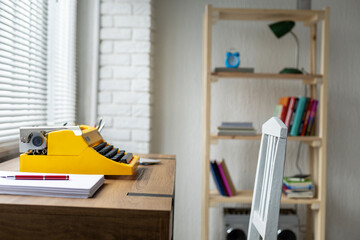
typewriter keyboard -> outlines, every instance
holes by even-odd
[[[93,147],[93,149],[97,151],[97,152],[105,157],[117,162],[129,164],[127,163],[130,163],[133,157],[132,153],[126,153],[125,155],[125,150],[119,150],[118,148],[114,148],[114,146],[109,144],[109,145],[105,142],[103,142]]]

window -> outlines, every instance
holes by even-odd
[[[76,1],[68,0],[57,1],[53,0],[0,0],[0,147],[17,144],[18,140],[19,127],[26,126],[39,126],[49,124],[57,124],[75,121],[76,84],[75,69],[75,29]]]
[[[47,121],[48,125],[57,125],[67,123],[74,123],[76,116],[76,0],[63,0],[59,1],[53,0],[49,2],[49,17],[48,62],[48,102]]]

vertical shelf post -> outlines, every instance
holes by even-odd
[[[202,163],[202,198],[201,231],[201,237],[203,240],[207,240],[209,235],[209,193],[210,191],[209,182],[210,162],[209,164],[210,154],[210,105],[211,97],[210,99],[211,89],[211,57],[212,35],[212,6],[207,4],[204,16],[203,49],[203,98],[202,119],[203,123],[202,136],[202,158],[203,156]]]
[[[309,74],[316,74],[317,72],[317,23],[315,22],[309,25],[310,35],[310,45]],[[315,179],[314,172],[316,169],[315,160],[318,153],[318,149],[316,149],[312,146],[308,145],[308,162],[307,162],[309,173],[313,178],[314,184],[316,184]],[[306,239],[311,240],[313,232],[313,222],[312,218],[313,212],[309,204],[306,208]],[[317,85],[309,85],[309,96],[314,99],[317,99]]]
[[[309,26],[310,32],[310,58],[309,73],[312,74],[316,74],[317,64],[317,60],[316,56],[317,52],[317,23],[314,23]],[[317,92],[316,85],[310,85],[310,96],[314,98],[317,98]]]
[[[328,84],[328,60],[329,44],[328,40],[329,34],[329,8],[324,8],[325,15],[322,21],[321,58],[321,62],[320,71],[323,76],[323,83],[320,87],[320,99],[321,105],[319,117],[319,136],[323,139],[322,144],[319,150],[319,173],[318,196],[320,203],[319,210],[315,212],[315,226],[316,230],[315,237],[316,240],[325,240],[325,232],[326,198],[326,168],[327,134],[327,118]]]

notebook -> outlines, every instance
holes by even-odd
[[[103,185],[105,180],[104,175],[91,175],[73,174],[69,174],[69,180],[17,180],[2,178],[0,178],[0,194],[21,195],[37,196],[56,197],[79,198],[87,198],[92,197],[97,190]],[[16,172],[4,171],[0,171],[0,176],[29,175],[61,175],[59,174],[37,173]]]

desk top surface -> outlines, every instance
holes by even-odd
[[[100,188],[92,198],[85,199],[27,196],[9,195],[0,195],[0,205],[21,205],[49,207],[78,208],[82,208],[124,210],[138,210],[161,211],[171,211],[173,193],[174,189],[175,155],[151,154],[140,154],[140,157],[146,158],[157,159],[161,160],[161,163],[156,165],[139,166],[136,173],[131,176],[106,176],[105,184]],[[13,171],[19,171],[19,157],[0,164],[0,170]],[[142,195],[150,194],[150,196],[142,196]]]

